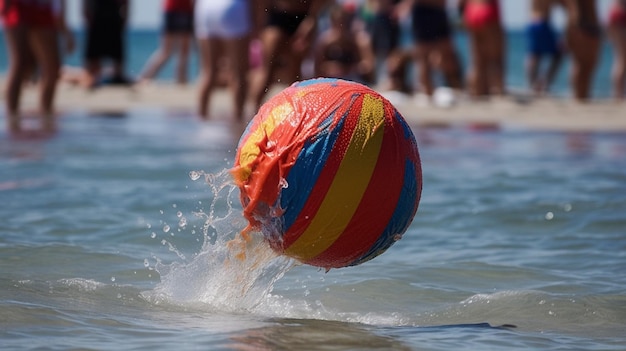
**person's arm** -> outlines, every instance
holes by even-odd
[[[357,39],[356,41],[358,49],[358,54],[359,60],[357,66],[357,70],[360,75],[370,81],[374,81],[376,58],[374,52],[372,48],[372,43],[371,38],[366,32],[361,32],[357,34]]]
[[[333,0],[312,0],[312,2],[306,17],[300,24],[294,36],[294,49],[302,52],[308,50],[308,49],[316,34],[318,17],[327,6],[333,2]]]
[[[323,76],[324,71],[323,67],[326,61],[325,48],[327,45],[327,37],[324,33],[317,43],[314,46],[313,52],[314,64],[314,74],[317,78]]]
[[[415,3],[415,0],[403,0],[398,3],[398,4],[394,6],[392,14],[395,20],[398,20],[402,18],[408,18],[410,15],[411,9]]]

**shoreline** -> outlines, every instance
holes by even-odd
[[[531,97],[522,93],[514,93],[501,97],[492,97],[484,101],[471,100],[463,96],[453,96],[443,88],[440,95],[444,103],[438,106],[418,95],[410,96],[394,92],[378,91],[390,100],[411,126],[441,128],[459,126],[480,130],[494,130],[505,128],[550,131],[587,132],[626,132],[626,103],[599,99],[584,103],[577,102],[571,99],[552,97]],[[60,116],[65,111],[84,111],[92,114],[97,113],[120,114],[130,111],[155,108],[179,111],[193,115],[195,111],[197,90],[195,84],[182,86],[172,83],[155,81],[151,83],[131,87],[107,86],[88,91],[80,87],[62,83],[57,87],[56,108]],[[225,89],[219,89],[212,95],[211,104],[212,120],[228,120],[231,101],[229,92]],[[22,110],[28,111],[36,108],[38,95],[37,87],[31,86],[24,89],[22,97]],[[271,96],[282,90],[285,86],[275,86],[266,96]],[[251,119],[256,112],[249,104],[246,112]]]

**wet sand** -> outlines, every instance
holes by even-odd
[[[474,101],[464,97],[457,97],[455,102],[445,107],[425,103],[417,96],[403,96],[397,93],[381,92],[391,100],[411,125],[416,126],[443,127],[458,126],[476,129],[516,128],[537,130],[626,132],[626,103],[618,103],[608,100],[598,100],[583,104],[567,99],[550,97],[530,98],[521,94],[492,98],[487,101]],[[196,85],[182,86],[166,83],[153,83],[132,87],[102,87],[92,91],[87,91],[79,87],[61,83],[59,87],[56,105],[60,114],[68,110],[77,110],[92,113],[110,113],[117,114],[136,109],[167,109],[191,114],[195,112],[196,96]],[[213,94],[211,110],[213,119],[228,119],[231,102],[229,93],[225,90],[219,90]],[[33,86],[24,91],[22,106],[25,111],[34,110],[37,100],[37,91]],[[267,96],[280,92],[283,87],[277,86]],[[256,111],[249,105],[248,114],[252,117]]]

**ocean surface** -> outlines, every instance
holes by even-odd
[[[158,30],[139,30],[135,29],[128,32],[126,39],[126,48],[127,60],[126,64],[127,72],[130,77],[137,77],[150,56],[158,47],[160,35]],[[526,49],[527,45],[524,32],[512,30],[507,33],[506,40],[507,48],[506,82],[507,86],[518,91],[528,89],[525,69]],[[592,88],[592,97],[605,98],[611,95],[610,73],[613,59],[611,44],[604,38],[599,60]],[[570,85],[568,76],[570,67],[569,57],[565,57],[551,90],[552,94],[559,97],[571,97]],[[75,30],[77,47],[74,53],[65,57],[64,64],[77,67],[81,67],[83,63],[84,32]],[[469,50],[466,32],[459,31],[454,35],[457,49],[466,70],[469,60]],[[173,57],[156,78],[165,81],[173,81],[175,74],[174,63],[177,58]],[[6,74],[8,62],[4,35],[0,35],[0,75]],[[189,79],[193,82],[199,74],[197,51],[194,50],[189,62]],[[405,32],[404,39],[405,45],[409,47],[410,41],[409,34]]]
[[[153,350],[157,349],[256,350],[626,350],[626,138],[625,134],[534,132],[516,129],[481,131],[459,128],[415,130],[424,168],[423,194],[418,213],[405,236],[381,256],[360,266],[324,271],[277,257],[259,238],[248,245],[246,260],[235,259],[236,246],[227,243],[245,226],[237,191],[227,174],[241,130],[227,123],[201,122],[191,115],[147,108],[111,116],[69,111],[59,118],[59,134],[46,139],[13,139],[0,129],[0,350]]]

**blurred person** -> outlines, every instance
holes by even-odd
[[[286,84],[302,79],[301,68],[303,60],[307,55],[315,39],[317,28],[317,17],[333,0],[257,0],[254,5],[267,15],[265,26],[261,31],[260,38],[263,49],[262,65],[259,70],[259,84],[254,95],[255,107],[260,107],[267,93],[275,81],[275,74],[281,56],[287,56],[289,61],[287,75],[289,81],[282,82]]]
[[[54,101],[59,74],[61,59],[61,52],[59,46],[59,34],[65,38],[65,48],[69,52],[73,51],[74,39],[65,22],[65,0],[4,0],[0,2],[1,13],[9,56],[10,65],[7,77],[6,97],[8,132],[15,134],[22,132],[22,127],[19,108],[22,89],[25,82],[33,72],[35,65],[39,70],[39,111],[42,121],[42,131],[46,133],[55,132],[54,109]]]
[[[567,14],[567,21],[565,34],[567,47],[572,56],[571,79],[575,99],[582,102],[586,101],[589,98],[594,74],[598,59],[601,41],[601,28],[599,22],[597,11],[597,5],[595,0],[560,0],[565,7]]]
[[[88,88],[92,88],[102,84],[128,85],[132,83],[125,73],[125,35],[129,11],[129,0],[83,0],[83,14],[86,30],[85,67],[88,77],[85,82]],[[102,76],[104,59],[110,59],[112,63],[112,72],[110,76]]]
[[[462,12],[463,20],[469,35],[471,63],[468,74],[468,87],[471,95],[478,97],[485,96],[492,94],[501,95],[505,93],[505,40],[500,11],[500,5],[498,0],[459,0],[459,6]]]
[[[411,60],[410,55],[401,45],[401,28],[400,19],[396,10],[396,6],[403,0],[370,0],[367,5],[372,14],[370,29],[372,45],[376,61],[384,63],[384,68],[387,81],[384,88],[386,90],[398,91],[408,93],[411,89],[407,81],[408,67]]]
[[[626,99],[626,91],[625,87],[626,83],[626,0],[614,0],[609,10],[608,23],[608,36],[611,41],[613,48],[612,80],[613,90],[613,94],[616,99],[621,100]]]
[[[375,60],[369,35],[362,28],[357,28],[355,23],[356,9],[353,3],[347,3],[343,5],[335,4],[331,7],[329,15],[330,27],[321,34],[314,51],[315,65],[315,75],[319,77],[330,77],[346,79],[370,85],[374,80],[375,68]]]
[[[201,118],[209,119],[211,93],[218,85],[221,63],[224,58],[228,61],[228,81],[233,97],[233,112],[237,121],[243,121],[248,85],[249,59],[249,50],[251,33],[256,32],[258,27],[257,13],[252,12],[252,0],[195,0],[195,33],[197,40],[200,57],[201,73],[199,84],[198,113]]]
[[[176,82],[180,84],[186,84],[188,67],[189,53],[191,46],[193,30],[193,0],[164,0],[162,4],[163,8],[163,26],[160,46],[151,56],[143,69],[139,79],[144,81],[149,80],[155,77],[163,66],[176,51],[178,51],[178,59],[176,67]]]
[[[398,16],[395,10],[397,6],[402,0],[372,0],[367,4],[369,12],[372,12],[370,22],[371,20],[370,29],[373,49],[378,58],[385,58],[400,46],[400,36],[401,30]]]
[[[531,20],[526,29],[526,34],[528,46],[527,71],[529,85],[534,92],[538,94],[548,91],[557,73],[561,63],[563,55],[563,49],[559,41],[557,33],[550,21],[551,13],[553,7],[559,0],[532,0],[530,9],[531,15]],[[540,72],[542,59],[548,57],[548,68],[543,74]]]
[[[462,76],[460,64],[452,39],[452,31],[447,12],[446,0],[403,0],[400,6],[405,8],[402,12],[410,12],[412,20],[412,33],[415,46],[414,56],[418,67],[420,88],[428,97],[432,97],[434,92],[433,73],[435,68],[440,69],[448,86],[458,90],[462,88]]]

